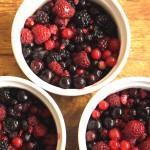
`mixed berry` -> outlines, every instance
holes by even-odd
[[[86,135],[86,139],[87,149],[90,150],[150,150],[150,91],[142,89],[132,88],[134,89],[127,89],[110,95],[100,102],[93,112],[92,113],[87,126]]]
[[[21,89],[8,87],[6,88],[0,88],[0,150],[55,150],[57,145],[57,133],[55,123],[51,114],[44,104],[40,102],[40,100],[36,97],[27,91]]]
[[[24,57],[27,63],[33,72],[43,80],[53,85],[58,86],[62,88],[74,88],[79,89],[93,84],[102,79],[113,67],[116,64],[120,49],[120,40],[119,40],[117,27],[111,16],[102,8],[97,4],[93,2],[86,0],[50,0],[40,8],[30,17],[26,21],[24,27],[21,32],[21,37],[22,49]]]

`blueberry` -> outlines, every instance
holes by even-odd
[[[98,128],[98,130],[102,129],[102,127],[101,123],[97,120],[98,121],[94,120],[90,120],[88,123],[87,128],[89,130],[97,130]]]
[[[96,81],[96,76],[94,74],[90,74],[89,76],[88,74],[87,82],[90,86],[91,85],[95,83]]]
[[[106,129],[110,129],[114,127],[115,123],[115,122],[111,117],[107,117],[103,119],[103,125]]]
[[[129,115],[132,117],[134,117],[138,114],[137,113],[136,109],[132,109],[129,111]]]
[[[71,74],[74,74],[76,71],[76,66],[72,65],[70,65],[69,70]]]
[[[123,113],[121,108],[119,107],[114,107],[116,108],[112,108],[111,113],[112,118],[117,119],[115,118],[120,118]]]
[[[31,134],[29,133],[25,133],[24,138],[27,143],[30,139],[31,137]]]
[[[84,78],[80,77],[75,77],[73,80],[73,84],[75,88],[80,89],[85,87],[86,86],[86,82]]]
[[[30,47],[23,47],[22,52],[23,52],[23,56],[26,58],[30,56],[32,52],[32,48]]]
[[[52,80],[53,74],[50,70],[46,69],[47,70],[43,70],[41,73],[40,78],[45,81],[48,82],[50,82],[51,78]]]
[[[29,97],[29,95],[27,91],[21,90],[20,90],[17,95],[17,98],[19,102],[24,102],[28,101]]]
[[[68,77],[62,77],[59,82],[59,86],[62,88],[68,89],[69,87],[70,89],[71,83],[71,79]]]
[[[86,132],[86,140],[87,142],[91,142],[95,140],[96,138],[96,133],[93,131],[90,130]]]
[[[97,79],[97,80],[101,78],[102,74],[102,71],[97,69],[93,71],[95,72],[94,73]]]

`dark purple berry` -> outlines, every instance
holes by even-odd
[[[75,88],[80,89],[85,87],[86,86],[86,82],[84,78],[80,77],[75,77],[73,80],[73,84]]]
[[[46,69],[48,70],[43,70],[41,73],[40,78],[49,83],[51,80],[53,76],[53,74],[50,70]]]
[[[18,92],[17,95],[17,100],[20,102],[25,102],[29,100],[29,95],[26,91],[22,90]]]
[[[121,108],[119,107],[114,107],[113,109],[112,107],[111,114],[112,118],[117,119],[115,118],[120,118],[122,116],[123,112]]]
[[[102,127],[101,123],[98,121],[94,120],[90,120],[88,123],[87,128],[89,130],[95,130],[103,128]]]
[[[62,88],[66,89],[70,88],[71,84],[71,79],[68,77],[62,77],[59,82],[59,86]]]
[[[22,52],[23,52],[23,56],[26,58],[30,56],[32,52],[32,48],[30,47],[23,47]]]
[[[111,117],[107,117],[103,119],[103,125],[106,129],[110,129],[114,127],[115,123],[115,122]]]
[[[90,86],[91,85],[95,83],[96,81],[96,76],[94,74],[90,74],[89,76],[88,74],[87,82]]]

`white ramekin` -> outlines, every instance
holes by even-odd
[[[37,86],[31,82],[27,80],[21,78],[15,77],[5,76],[1,76],[0,79],[0,88],[5,87],[12,87],[24,89],[30,92],[36,96],[44,103],[51,113],[53,117],[56,124],[57,132],[58,135],[57,150],[65,150],[66,144],[66,132],[65,123],[63,117],[59,108],[51,96],[46,92],[42,89]]]
[[[95,91],[99,89],[113,80],[120,72],[125,64],[126,63],[129,52],[130,44],[130,30],[127,18],[122,8],[117,0],[92,0],[95,1],[107,10],[112,16],[116,22],[119,30],[119,33],[121,41],[121,48],[119,57],[116,65],[115,66],[108,75],[107,75],[101,80],[93,85],[86,87],[82,89],[63,89],[49,84],[42,80],[32,72],[32,71],[27,64],[23,56],[22,51],[20,39],[20,34],[21,30],[23,27],[26,19],[30,16],[41,6],[48,0],[31,0],[33,1],[28,0],[24,0],[17,12],[12,26],[12,31],[11,36],[13,52],[17,62],[21,69],[29,79],[35,83],[39,86],[48,91],[56,94],[70,96],[75,96],[87,94]]]
[[[86,137],[85,139],[87,125],[91,115],[92,111],[94,110],[101,100],[103,100],[109,95],[116,92],[120,91],[124,89],[133,88],[140,88],[150,90],[150,78],[138,77],[128,77],[130,78],[125,78],[118,80],[115,81],[107,85],[97,92],[91,99],[85,108],[81,117],[80,123],[79,124],[78,135],[78,139],[79,149],[82,150],[87,150],[86,145]]]

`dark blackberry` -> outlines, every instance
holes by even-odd
[[[77,6],[80,8],[84,8],[86,5],[86,0],[79,0],[79,2]]]
[[[9,105],[11,102],[11,90],[10,92],[9,88],[2,88],[4,89],[0,89],[0,102],[4,104]]]
[[[69,58],[70,56],[70,52],[67,50],[65,49],[60,51],[60,55],[62,58],[63,59]]]
[[[89,34],[85,37],[86,41],[92,41],[94,37],[93,38],[93,34]]]
[[[75,22],[77,26],[83,28],[81,27],[85,27],[89,26],[91,18],[89,14],[86,9],[84,9],[82,10],[77,12],[75,16]]]
[[[46,57],[46,62],[49,63],[52,61],[61,61],[62,59],[59,53],[57,52],[50,52]]]
[[[100,40],[98,44],[99,48],[102,50],[104,50],[108,48],[109,44],[109,40],[107,38],[104,38],[100,39]]]
[[[74,9],[76,6],[73,0],[67,0],[71,5]]]
[[[104,34],[102,30],[100,30],[96,25],[94,28],[94,34],[93,35],[95,39],[99,39],[104,37]]]
[[[46,56],[47,52],[48,51],[44,50],[42,51],[34,51],[33,55],[32,53],[32,58],[35,59],[41,59],[41,60]]]
[[[8,142],[6,141],[0,141],[0,150],[8,150]]]
[[[29,95],[27,91],[22,90],[18,92],[17,95],[17,100],[22,103],[27,102],[29,99]]]
[[[19,126],[19,124],[18,120],[17,120],[13,118],[6,118],[4,122],[4,130],[9,133],[10,133],[17,130]]]
[[[51,1],[49,4],[49,2],[43,6],[42,9],[42,10],[50,15],[52,15],[51,10],[53,9],[49,8],[52,6],[50,5],[54,5]]]
[[[35,17],[35,21],[38,23],[46,24],[49,23],[50,17],[49,19],[49,15],[45,12],[41,10],[40,10],[36,12]]]
[[[82,34],[75,37],[75,43],[83,43],[84,40],[84,36]]]
[[[75,45],[71,43],[65,48],[71,52],[73,52],[75,49]]]
[[[98,26],[102,27],[106,27],[104,26],[109,22],[110,18],[107,14],[102,14],[98,15],[96,18],[95,16],[95,20]]]
[[[88,9],[90,10],[88,10],[90,14],[94,17],[98,15],[99,15],[99,14],[104,12],[102,8],[94,4],[92,4],[92,6]]]

